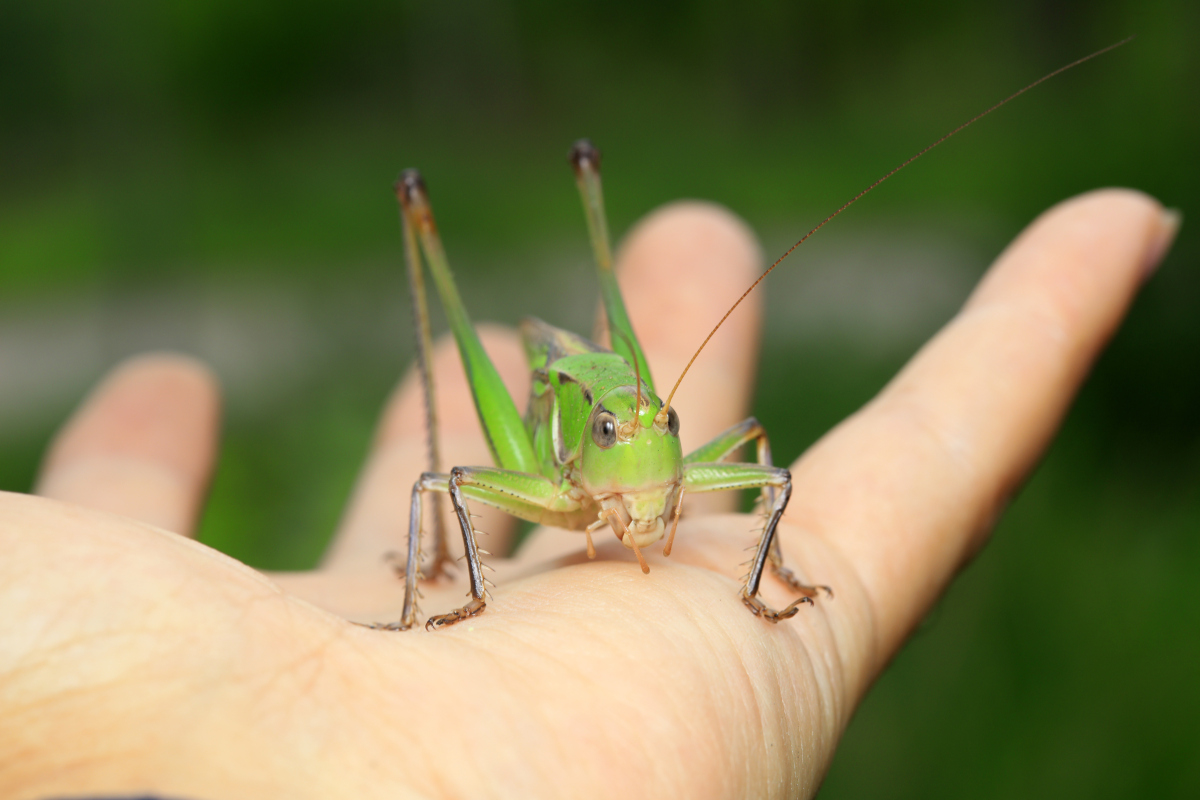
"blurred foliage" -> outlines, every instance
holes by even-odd
[[[963,239],[985,261],[1034,215],[1065,196],[1101,185],[1133,185],[1186,212],[1182,236],[1091,378],[1050,455],[1000,526],[997,536],[871,693],[851,728],[821,796],[1196,796],[1200,791],[1200,602],[1192,588],[1200,571],[1200,293],[1194,160],[1200,140],[1200,7],[1180,0],[966,4],[946,2],[549,3],[185,0],[164,4],[7,0],[0,16],[0,295],[39,303],[87,291],[118,295],[134,287],[253,274],[320,293],[331,282],[381,286],[379,265],[400,262],[391,180],[401,166],[422,166],[463,283],[482,281],[501,264],[515,292],[544,278],[531,264],[559,250],[583,264],[587,244],[564,158],[568,143],[586,133],[604,148],[607,192],[614,231],[672,197],[698,196],[726,203],[774,242],[804,231],[858,190],[954,125],[1043,73],[1134,32],[1135,43],[1050,82],[928,157],[821,234],[833,240],[881,221]],[[393,373],[354,357],[289,389],[278,407],[233,406],[203,533],[204,540],[262,567],[299,568],[314,563],[348,493],[379,407],[406,356],[397,348]],[[882,353],[835,340],[822,348],[774,339],[766,345],[758,406],[781,459],[799,452],[878,390],[912,352],[907,343]],[[28,490],[42,445],[74,398],[64,397],[18,430],[0,430],[0,489]],[[479,310],[505,321],[542,310],[532,287],[528,308]]]

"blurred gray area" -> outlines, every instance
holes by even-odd
[[[195,356],[213,367],[234,414],[264,414],[288,401],[304,384],[319,380],[350,357],[383,376],[398,376],[412,349],[407,299],[398,285],[383,293],[372,285],[349,282],[328,288],[253,276],[247,279],[224,275],[214,280],[132,288],[116,294],[66,291],[0,306],[0,433],[0,437],[45,417],[45,409],[82,396],[96,378],[125,358],[151,350],[175,351]],[[766,337],[808,350],[833,341],[865,353],[909,353],[957,309],[983,265],[963,247],[918,240],[911,230],[873,233],[833,248],[816,244],[795,259],[798,269],[780,269],[768,280]],[[499,317],[482,312],[478,319],[514,323],[520,316],[541,314],[564,326],[593,314],[594,292],[586,287],[590,266],[580,262],[570,270],[554,269],[552,254],[542,254],[522,261],[543,264],[536,279],[515,283],[505,267],[480,271],[462,288],[469,307],[505,309]]]

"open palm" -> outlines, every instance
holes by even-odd
[[[780,530],[786,562],[806,580],[833,586],[837,593],[778,626],[753,617],[738,599],[738,577],[757,523],[727,511],[732,498],[691,498],[669,559],[653,548],[647,577],[615,540],[588,562],[579,535],[538,530],[515,559],[493,558],[497,588],[485,614],[441,632],[388,633],[347,623],[396,620],[403,590],[381,555],[404,546],[409,489],[424,460],[419,389],[411,374],[386,410],[377,442],[327,560],[316,572],[266,576],[190,540],[217,449],[217,395],[207,371],[184,358],[146,357],[121,366],[87,401],[50,450],[36,496],[0,495],[0,797],[150,790],[176,797],[392,798],[413,796],[790,797],[814,794],[860,697],[960,567],[982,546],[997,516],[1045,447],[1094,357],[1118,325],[1135,291],[1169,244],[1173,223],[1152,200],[1132,192],[1105,190],[1066,202],[1041,217],[1000,258],[963,309],[874,401],[830,433],[792,466],[796,489]],[[674,376],[707,329],[759,269],[760,257],[745,227],[714,207],[688,203],[659,211],[632,233],[623,252],[622,283],[632,318],[660,381]],[[760,317],[755,305],[736,314],[694,368],[676,399],[687,450],[747,414]],[[455,353],[442,345],[437,357],[446,462],[470,466],[489,462]],[[516,398],[526,395],[523,359],[514,332],[488,329],[484,340]],[[461,604],[466,584],[446,581],[424,586],[423,612],[440,613]],[[500,553],[512,527],[499,515],[479,523]],[[777,608],[793,599],[784,584],[767,576],[762,593]]]

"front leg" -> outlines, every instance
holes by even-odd
[[[452,506],[458,519],[462,533],[472,600],[467,604],[447,614],[430,617],[425,626],[428,631],[448,626],[483,612],[486,606],[486,591],[475,533],[462,491],[462,486],[465,469],[455,467],[450,474],[448,485]]]
[[[790,473],[785,469],[758,464],[685,463],[685,487],[687,492],[698,492],[760,488],[772,490],[773,503],[741,593],[742,600],[753,613],[772,622],[777,622],[795,615],[802,603],[813,604],[813,599],[821,589],[832,594],[828,587],[816,587],[803,585],[788,571],[793,580],[784,580],[803,596],[781,611],[772,610],[757,597],[763,572],[768,562],[777,567],[771,551],[778,551],[776,529],[791,496],[792,484]],[[777,568],[782,569],[781,560]]]
[[[765,429],[755,417],[750,417],[729,428],[685,457],[684,464],[693,464],[724,461],[752,441],[756,444],[756,463],[767,466],[773,466],[770,445]],[[764,485],[762,495],[765,509],[772,507],[775,501],[774,487]]]
[[[413,487],[403,609],[400,621],[384,627],[395,630],[407,630],[415,626],[418,612],[417,606],[423,494],[431,491],[448,493],[462,533],[472,601],[449,613],[430,617],[425,626],[427,630],[444,628],[485,611],[487,591],[480,554],[487,552],[479,549],[467,502],[471,500],[498,508],[522,519],[538,521],[549,512],[569,512],[578,510],[580,503],[566,485],[560,486],[540,475],[487,467],[456,467],[448,474],[424,473]]]
[[[722,461],[753,440],[756,446],[757,464],[772,467],[771,449],[765,428],[756,418],[751,417],[726,430],[713,439],[685,457],[685,465]],[[832,590],[827,586],[810,586],[803,584],[793,572],[784,565],[780,546],[777,537],[772,536],[767,557],[773,572],[794,590],[810,598],[815,597],[820,589],[832,596]],[[762,500],[764,511],[775,508],[777,504],[776,491],[774,485],[766,484],[762,486]]]

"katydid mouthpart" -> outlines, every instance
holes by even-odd
[[[416,170],[405,170],[395,184],[401,214],[417,344],[417,363],[425,391],[428,467],[412,487],[403,610],[399,621],[377,627],[405,631],[417,625],[418,580],[441,575],[450,559],[440,513],[433,513],[432,554],[423,568],[421,543],[424,498],[429,493],[448,494],[463,537],[471,600],[459,609],[427,619],[426,630],[443,628],[484,612],[489,594],[468,503],[482,503],[527,521],[585,532],[588,558],[596,556],[591,534],[606,527],[635,554],[644,574],[650,570],[641,551],[666,537],[663,554],[669,556],[686,497],[696,493],[757,488],[761,492],[764,525],[739,596],[753,614],[773,623],[788,619],[823,592],[832,597],[830,587],[806,585],[784,565],[776,530],[793,490],[789,471],[773,465],[767,431],[751,417],[685,456],[679,442],[680,421],[670,402],[694,361],[726,319],[762,280],[814,233],[897,172],[970,125],[1048,79],[1131,41],[1132,36],[1048,73],[944,135],[864,189],[814,227],[765,270],[720,319],[692,357],[664,401],[656,391],[648,363],[629,318],[615,276],[600,179],[600,153],[587,139],[575,143],[570,153],[595,258],[611,349],[529,317],[519,326],[533,380],[527,410],[522,417],[482,345],[459,296],[439,236],[423,179]],[[446,473],[440,471],[431,365],[432,345],[422,265],[429,269],[457,345],[494,466],[456,466]],[[766,565],[800,597],[781,610],[771,609],[757,595]],[[731,463],[724,460],[753,442],[758,456],[755,463]]]

